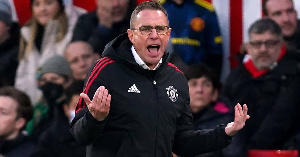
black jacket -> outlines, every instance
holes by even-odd
[[[69,130],[69,121],[65,114],[63,110],[63,104],[59,104],[61,105],[55,107],[54,117],[51,124],[42,134],[39,138],[39,142],[38,145],[39,147],[38,156],[43,157],[85,157],[85,147],[83,146],[79,146],[71,134]]]
[[[106,157],[167,157],[171,157],[173,151],[179,155],[191,156],[200,153],[221,148],[229,144],[231,138],[225,134],[224,127],[219,126],[214,131],[205,132],[199,131],[195,132],[192,123],[192,116],[189,107],[189,94],[187,81],[182,73],[174,66],[166,62],[167,54],[163,58],[163,62],[158,69],[154,71],[146,70],[136,63],[130,49],[132,45],[129,40],[127,34],[123,34],[107,45],[104,54],[104,58],[98,61],[88,77],[84,91],[92,99],[94,93],[98,87],[102,85],[106,87],[112,96],[110,112],[107,118],[103,121],[98,121],[94,119],[88,111],[82,99],[80,99],[77,108],[77,113],[71,124],[71,131],[76,139],[80,144],[87,145],[87,157],[99,156]],[[135,85],[139,91],[133,92],[129,89]]]
[[[125,33],[129,28],[130,20],[130,16],[133,10],[136,5],[136,1],[134,0],[130,0],[129,8],[127,13],[126,13],[125,17],[122,21],[113,24],[112,28],[108,28],[99,25],[99,20],[97,16],[97,12],[95,11],[85,14],[81,15],[78,20],[73,31],[73,34],[72,41],[87,41],[93,47],[94,51],[100,54],[102,53],[106,44],[113,39],[121,34]]]
[[[297,25],[297,29],[295,33],[295,34],[290,37],[284,37],[284,41],[286,42],[286,45],[289,50],[296,50],[299,54],[300,52],[300,20],[298,20]]]
[[[255,78],[248,72],[243,64],[232,70],[223,86],[222,95],[230,100],[232,105],[238,103],[247,105],[249,109],[248,114],[252,117],[247,122],[247,124],[244,129],[239,132],[238,136],[241,141],[236,143],[240,147],[245,143],[252,149],[278,149],[283,143],[278,139],[280,132],[279,130],[275,131],[273,127],[277,121],[271,121],[277,117],[278,115],[271,114],[277,104],[285,103],[282,100],[289,95],[283,94],[286,93],[292,84],[292,83],[298,81],[300,62],[299,58],[300,54],[295,52],[287,51],[276,67],[265,74]],[[267,133],[273,137],[267,136],[260,131],[267,129],[269,133]],[[268,123],[264,122],[266,118],[270,119]],[[241,149],[247,149],[246,145]],[[272,115],[275,117],[268,117]],[[234,139],[233,144],[235,143]]]
[[[13,86],[14,84],[18,62],[19,45],[20,35],[20,30],[18,24],[15,23],[14,22],[10,28],[10,37],[2,43],[0,43],[0,77],[4,82],[5,85],[8,85]]]
[[[208,129],[212,129],[216,127],[217,125],[222,124],[226,124],[232,122],[234,119],[233,115],[234,115],[233,111],[232,110],[234,109],[229,109],[229,107],[224,103],[225,101],[221,99],[221,102],[219,99],[217,102],[213,102],[208,106],[200,111],[196,113],[193,113],[193,123],[196,130]],[[219,150],[195,156],[198,157],[224,157],[227,152],[232,150],[224,148],[223,150]]]
[[[26,157],[36,157],[38,156],[34,156],[36,152],[36,145],[30,140],[28,136],[21,134],[19,134],[16,139],[10,140],[0,141],[0,156],[2,155],[6,157],[21,157],[19,156]]]

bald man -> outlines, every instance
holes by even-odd
[[[101,57],[96,53],[94,53],[93,49],[89,43],[82,41],[76,41],[71,43],[70,43],[66,49],[64,55],[65,57],[68,61],[72,70],[73,75],[74,79],[80,80],[84,80],[89,70],[89,69],[95,61],[99,59]]]

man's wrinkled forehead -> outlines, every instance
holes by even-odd
[[[258,33],[252,32],[249,36],[249,40],[251,41],[255,41],[259,40],[257,41],[266,40],[277,40],[281,39],[281,37],[269,31],[267,31],[262,33]]]
[[[140,11],[136,16],[134,20],[134,24],[139,23],[143,25],[150,25],[146,23],[152,21],[154,21],[161,24],[162,25],[169,25],[168,19],[166,15],[160,10],[145,9],[145,10]]]

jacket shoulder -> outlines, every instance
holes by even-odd
[[[184,74],[178,67],[171,63],[167,63],[168,67],[177,72],[178,73]]]
[[[95,23],[97,23],[97,18],[96,11],[92,11],[92,12],[85,13],[80,15],[78,21],[79,22]]]
[[[88,79],[92,79],[97,77],[102,71],[103,73],[103,69],[104,69],[110,64],[115,62],[116,61],[111,58],[107,57],[104,57],[96,61],[90,70],[90,71]]]
[[[210,3],[204,0],[194,0],[194,3],[203,8],[211,12],[214,12],[215,11],[213,5]]]

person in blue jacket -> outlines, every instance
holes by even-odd
[[[170,40],[170,42],[173,47],[173,54],[170,61],[184,71],[189,66],[195,64],[204,63],[211,67],[217,72],[218,76],[220,76],[222,69],[223,52],[222,47],[222,37],[220,32],[219,23],[213,6],[209,3],[202,0],[163,0],[161,2],[168,13],[170,25],[172,29]]]
[[[76,114],[71,124],[71,132],[79,144],[86,145],[87,157],[171,157],[173,152],[182,156],[192,156],[214,150],[223,148],[229,144],[234,134],[244,127],[246,120],[250,118],[247,114],[248,109],[246,105],[236,105],[234,122],[219,126],[212,130],[206,131],[195,131],[192,122],[192,114],[189,108],[189,94],[187,81],[184,75],[177,67],[167,62],[168,53],[165,53],[171,30],[168,22],[167,13],[160,3],[155,1],[147,1],[136,7],[131,16],[130,29],[127,30],[127,34],[123,34],[115,39],[107,45],[103,53],[103,58],[96,62],[90,73],[87,75],[85,86],[77,105]]]

